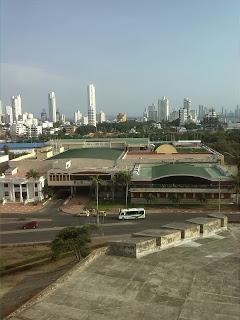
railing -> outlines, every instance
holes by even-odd
[[[133,184],[132,183],[131,188],[164,188],[162,189],[171,188],[186,188],[197,189],[195,188],[204,189],[218,189],[219,187],[219,185],[200,185],[182,184]],[[226,189],[230,189],[229,190],[234,188],[234,186],[230,185],[220,185],[220,188]]]

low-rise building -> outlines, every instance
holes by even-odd
[[[44,176],[40,176],[39,178],[35,179],[31,178],[27,178],[25,173],[18,172],[18,168],[16,167],[14,168],[9,168],[0,178],[0,198],[5,202],[24,202],[26,203],[30,202],[41,201],[44,199],[43,189],[45,180]]]

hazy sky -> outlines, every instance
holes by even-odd
[[[201,104],[208,106],[235,108],[236,104],[240,104],[240,0],[85,0],[1,0],[1,98],[4,106],[10,103],[11,95],[21,94],[24,111],[31,111],[39,114],[44,106],[47,110],[47,93],[55,90],[58,109],[70,117],[75,109],[80,109],[83,113],[87,113],[87,83],[95,83],[96,89],[97,109],[112,115],[120,111],[125,112],[129,115],[141,115],[144,108],[164,95],[168,97],[173,107],[181,106],[183,97],[190,97],[194,106]]]

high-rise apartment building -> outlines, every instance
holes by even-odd
[[[78,111],[74,112],[74,123],[76,124],[80,124],[81,121],[83,117],[82,112],[81,114],[80,110],[76,110]]]
[[[6,106],[5,111],[5,123],[10,124],[14,123],[13,122],[13,116],[12,107],[10,106]]]
[[[43,122],[47,121],[47,114],[44,108],[43,111],[41,113],[41,121]]]
[[[54,123],[56,122],[56,97],[54,92],[50,92],[48,95],[49,112],[49,120]]]
[[[186,111],[187,109],[187,116],[188,118],[190,114],[191,104],[191,100],[188,98],[184,98],[183,103],[183,107]]]
[[[88,124],[96,127],[96,101],[95,86],[93,84],[89,84],[91,85],[88,85]]]
[[[148,120],[152,121],[157,122],[158,118],[157,112],[158,113],[155,107],[154,103],[150,106],[148,106]]]
[[[12,107],[13,121],[16,122],[19,120],[19,116],[23,115],[22,114],[21,97],[22,96],[18,95],[16,96],[12,96],[11,101]]]
[[[165,96],[160,100],[159,98],[158,103],[158,121],[167,121],[169,118],[169,101]]]
[[[106,122],[106,114],[102,111],[100,111],[97,115],[97,122],[100,123]]]

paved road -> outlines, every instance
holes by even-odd
[[[1,215],[0,234],[0,242],[4,244],[45,241],[52,241],[61,228],[68,226],[77,226],[86,223],[92,223],[96,222],[96,218],[92,217],[79,217],[61,213],[58,208],[62,205],[62,200],[55,200],[50,202],[47,207],[36,213],[23,215],[25,214]],[[173,221],[183,221],[197,216],[201,216],[204,214],[198,214],[194,213],[182,214],[148,213],[145,220],[134,220],[122,222],[118,220],[116,214],[112,214],[104,218],[101,225],[103,234],[108,236],[113,235],[130,234],[134,232],[149,228],[157,228]],[[22,230],[22,226],[28,221],[32,221],[33,220],[39,220],[39,229],[35,230]],[[26,220],[19,220],[21,219],[28,219]]]

